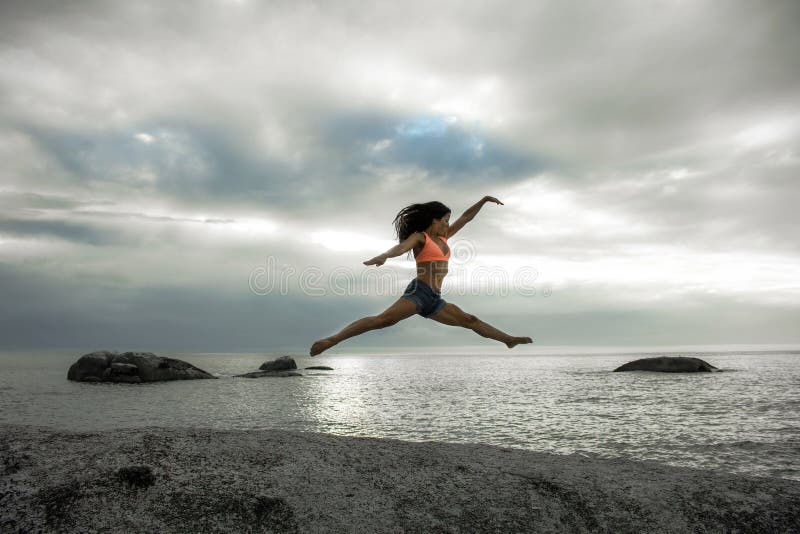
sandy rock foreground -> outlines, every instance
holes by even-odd
[[[28,427],[0,426],[0,531],[119,532],[724,532],[800,532],[800,482],[742,477],[656,464],[529,452],[488,446],[406,442],[279,431],[229,431],[152,429],[70,434]]]

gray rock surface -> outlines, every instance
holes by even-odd
[[[674,533],[699,532],[800,532],[800,481],[771,478],[754,478],[646,462],[578,455],[559,455],[479,445],[410,442],[282,431],[219,431],[188,429],[130,429],[96,433],[72,433],[32,427],[0,425],[0,532],[108,532],[531,532]]]
[[[210,379],[216,377],[182,360],[163,357],[147,352],[126,352],[122,353],[107,351],[96,351],[80,357],[68,370],[67,379],[75,381],[133,383],[175,380],[200,379]]]
[[[287,355],[288,356],[282,356],[277,359],[263,363],[259,368],[260,370],[267,371],[278,371],[293,370],[298,368],[293,358]]]
[[[663,356],[661,357],[639,359],[625,364],[615,369],[614,372],[635,371],[649,371],[675,373],[700,372],[709,372],[718,371],[717,368],[698,358],[686,357],[669,357]]]

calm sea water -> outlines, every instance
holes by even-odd
[[[754,475],[800,479],[800,352],[740,352],[681,354],[701,357],[724,372],[707,374],[613,373],[614,368],[630,360],[655,354],[564,354],[556,355],[481,353],[442,354],[439,350],[409,354],[344,353],[313,358],[297,356],[297,366],[330,365],[335,371],[303,371],[304,377],[245,379],[230,376],[252,370],[276,356],[160,353],[187,361],[223,379],[135,385],[74,383],[66,380],[67,369],[81,354],[73,352],[0,352],[0,423],[27,424],[79,431],[151,426],[232,429],[283,429],[410,440],[480,443],[559,453],[593,453],[608,457],[657,460],[666,463]]]

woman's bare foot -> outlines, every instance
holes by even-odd
[[[315,356],[323,352],[336,344],[337,343],[330,338],[325,338],[315,342],[312,346],[309,352],[310,356]]]
[[[519,344],[527,344],[533,342],[532,338],[528,337],[513,337],[510,342],[506,342],[507,348],[512,348]]]

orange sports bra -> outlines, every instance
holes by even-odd
[[[450,257],[449,245],[447,255],[443,255],[440,248],[426,232],[423,232],[426,237],[424,245],[418,256],[415,258],[417,263],[431,261],[448,261]],[[447,244],[446,238],[441,237],[442,241]]]

